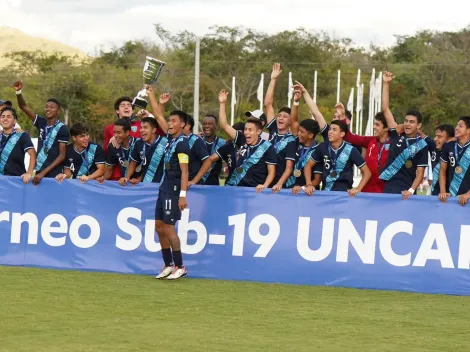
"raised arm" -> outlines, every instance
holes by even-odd
[[[267,125],[275,118],[274,101],[274,95],[276,83],[278,78],[282,72],[280,65],[280,63],[274,63],[271,75],[271,80],[267,90],[264,103],[265,107],[266,114],[267,120]]]
[[[158,103],[152,86],[146,84],[146,87],[148,94],[153,113],[158,124],[164,133],[167,134],[168,129],[168,125],[166,121],[164,116],[165,110],[165,104],[170,101],[171,97],[169,93],[165,93],[160,96],[160,104]]]
[[[18,105],[23,112],[30,118],[32,122],[34,122],[36,115],[27,105],[21,92],[23,87],[23,85],[22,81],[18,81],[13,84],[13,88],[15,89],[16,93],[17,101]]]
[[[235,140],[236,136],[236,131],[233,127],[228,124],[226,112],[226,104],[228,97],[228,92],[225,90],[221,90],[218,96],[219,102],[219,118],[220,126],[228,135],[232,140]]]
[[[300,90],[296,90],[295,92],[294,90],[294,102],[291,113],[291,125],[290,129],[292,134],[295,136],[299,135],[298,134],[299,128],[299,103],[302,96],[302,92]]]
[[[307,90],[300,82],[296,81],[296,85],[294,86],[294,90],[300,90],[302,93],[306,104],[309,110],[312,114],[314,118],[318,123],[321,131],[322,130],[323,130],[327,124],[322,114],[318,108],[318,107],[314,102]]]
[[[383,75],[383,81],[382,104],[382,109],[384,113],[388,127],[391,128],[396,128],[397,124],[390,109],[389,91],[389,87],[390,83],[394,78],[392,73],[390,72],[385,72]]]

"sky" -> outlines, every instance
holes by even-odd
[[[76,47],[88,54],[94,54],[97,48],[110,48],[127,40],[140,39],[157,40],[153,24],[158,23],[171,32],[187,30],[203,36],[211,25],[243,26],[267,33],[274,33],[284,30],[291,30],[301,27],[317,31],[325,31],[335,38],[346,37],[351,38],[356,44],[367,47],[372,43],[382,46],[391,46],[395,41],[394,35],[411,35],[422,29],[455,31],[466,27],[470,22],[468,15],[469,3],[463,0],[447,0],[439,5],[432,5],[433,1],[415,0],[394,0],[389,3],[375,0],[244,0],[233,1],[199,0],[61,0],[0,0],[1,21],[0,25],[19,29],[27,34],[54,40]]]

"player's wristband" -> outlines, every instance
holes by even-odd
[[[181,190],[180,193],[180,198],[185,198],[187,193],[186,191]]]
[[[293,104],[293,105],[298,106],[299,106],[299,102],[294,101]]]
[[[21,89],[17,91],[16,90],[16,95],[21,95],[22,94],[22,90]]]
[[[412,188],[411,188],[407,191],[410,192],[412,194],[416,193],[414,192],[416,191]]]

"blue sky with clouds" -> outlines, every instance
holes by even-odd
[[[355,43],[365,46],[372,42],[385,47],[394,43],[394,34],[412,34],[421,29],[442,30],[457,30],[467,26],[470,22],[468,15],[469,3],[462,0],[449,0],[442,2],[411,0],[394,0],[389,3],[389,8],[385,8],[385,2],[369,0],[289,0],[240,0],[236,1],[194,0],[174,0],[168,1],[152,0],[79,0],[0,0],[0,8],[3,15],[1,25],[17,28],[30,35],[56,40],[73,46],[92,54],[98,46],[109,47],[131,39],[144,39],[157,40],[153,27],[153,23],[160,23],[165,28],[173,32],[188,30],[199,35],[206,33],[211,25],[222,24],[232,26],[241,25],[270,33],[302,27],[318,31],[323,30],[336,37],[350,37]]]

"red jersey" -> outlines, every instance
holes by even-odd
[[[107,154],[110,141],[114,134],[114,123],[105,127],[104,134],[104,138],[103,149],[106,155]],[[141,138],[140,133],[141,121],[134,119],[131,123],[131,130],[129,135],[136,138]],[[116,181],[125,176],[126,175],[121,175],[120,168],[118,165],[115,165],[111,179],[112,180]],[[157,131],[157,135],[165,135],[162,130],[158,126]]]
[[[366,155],[365,160],[367,165],[370,170],[372,175],[370,179],[361,192],[372,193],[383,193],[385,182],[379,178],[380,174],[378,160],[380,154],[380,163],[382,172],[387,162],[390,146],[390,138],[386,143],[379,146],[379,142],[377,138],[373,136],[362,136],[351,133],[349,133],[345,136],[344,140],[356,146],[360,146],[366,148]]]

